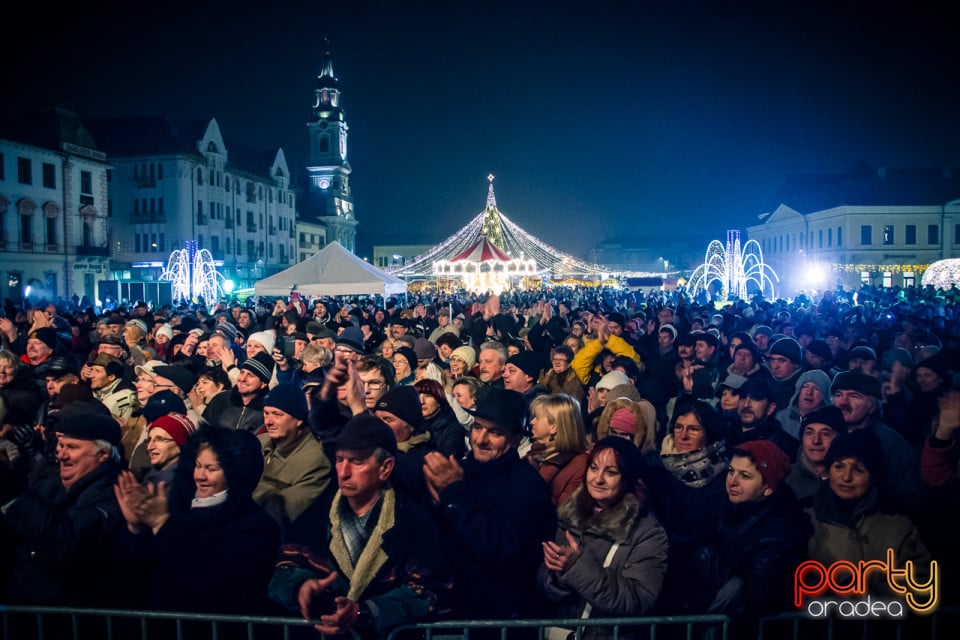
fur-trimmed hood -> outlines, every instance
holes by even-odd
[[[652,404],[645,400],[634,401],[626,399],[617,399],[606,404],[597,423],[597,437],[598,441],[609,435],[610,421],[614,412],[621,408],[627,408],[636,416],[637,424],[637,432],[634,437],[634,443],[643,455],[655,450],[656,418],[656,411]]]
[[[620,502],[613,506],[597,513],[587,513],[581,510],[579,496],[587,488],[579,487],[571,497],[558,507],[558,525],[581,540],[586,533],[620,544],[627,542],[640,522],[643,510],[636,496],[631,493],[625,494]]]

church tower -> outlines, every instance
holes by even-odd
[[[341,106],[339,81],[334,73],[331,57],[327,50],[317,80],[310,119],[307,124],[309,135],[309,156],[307,166],[309,189],[305,205],[309,217],[327,227],[327,242],[335,240],[352,252],[356,252],[356,228],[358,223],[354,215],[353,200],[349,183],[350,166],[347,159],[348,143],[348,127],[345,113]]]

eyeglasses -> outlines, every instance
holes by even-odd
[[[365,387],[371,390],[376,391],[382,389],[386,384],[384,380],[372,380],[368,381],[362,381]]]
[[[565,358],[554,358],[553,357],[552,362],[556,364],[565,364],[569,361]]]
[[[153,379],[147,378],[138,378],[136,382],[138,384],[148,385],[153,388],[172,388],[176,385],[168,384],[160,384],[156,383]]]
[[[148,443],[155,444],[168,444],[176,441],[171,438],[167,438],[156,436],[148,438]]]
[[[347,354],[353,354],[357,352],[347,347],[342,346],[338,346],[333,349],[334,353]]]

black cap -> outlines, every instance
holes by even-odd
[[[759,400],[766,400],[771,401],[775,400],[776,395],[772,384],[766,377],[754,376],[741,385],[739,392],[740,398],[747,397]]]
[[[826,405],[807,414],[802,418],[800,428],[801,434],[806,427],[811,424],[823,424],[832,428],[838,434],[846,434],[848,429],[841,410],[833,405]]]
[[[115,446],[119,446],[122,436],[120,426],[112,416],[97,412],[84,412],[70,415],[62,418],[56,427],[57,432],[67,437],[85,440],[104,440]]]
[[[487,386],[482,388],[478,393],[476,406],[472,409],[465,409],[469,414],[482,419],[489,420],[501,428],[513,434],[521,434],[527,419],[527,407],[525,399],[519,392]]]
[[[184,402],[175,392],[168,390],[162,390],[149,397],[146,403],[135,415],[141,415],[147,418],[148,423],[152,422],[162,415],[166,415],[170,413],[177,413],[186,414],[187,410]]]
[[[354,417],[344,425],[340,433],[333,441],[336,449],[355,450],[360,451],[379,447],[389,452],[393,456],[397,456],[397,443],[395,435],[387,424],[375,416],[366,413],[362,413]]]
[[[152,371],[154,375],[163,377],[170,380],[185,393],[188,393],[193,387],[196,382],[196,376],[184,367],[175,365],[155,367]]]

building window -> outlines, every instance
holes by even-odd
[[[159,235],[159,251],[164,253],[165,249],[165,235],[162,231]]]
[[[883,229],[883,245],[893,245],[895,242],[894,225],[885,225]]]
[[[861,274],[861,283],[864,285],[870,285],[871,281],[870,274],[870,272],[866,271],[861,271],[860,276]]]
[[[319,144],[319,149],[320,153],[329,153],[329,137],[325,135],[320,137]]]
[[[197,185],[202,185],[203,183],[203,173],[202,168],[198,167],[196,173],[196,181]]]
[[[818,249],[822,249],[824,247],[823,238],[823,230],[821,229],[819,230],[818,231]]]
[[[81,194],[89,195],[93,195],[92,178],[92,173],[89,171],[80,171],[80,190]]]
[[[49,245],[56,245],[56,226],[57,218],[51,217],[45,217],[46,243]]]
[[[911,287],[915,286],[916,282],[915,272],[904,271],[903,276],[903,287]]]
[[[161,198],[158,198],[158,213],[161,215],[165,214],[164,213],[164,201],[163,197],[159,197]]]
[[[939,225],[928,225],[928,236],[927,243],[932,245],[939,244],[940,239],[939,236]]]
[[[56,189],[56,179],[55,166],[51,163],[42,163],[42,173],[43,187],[52,189]]]
[[[21,184],[32,185],[32,164],[31,159],[19,157],[18,160],[18,182]]]
[[[868,225],[861,225],[861,238],[860,245],[872,245],[872,226]]]
[[[137,253],[141,252],[141,239],[140,234],[135,234],[134,238],[135,240],[135,252]]]
[[[916,231],[917,231],[916,225],[906,225],[905,230],[905,239],[904,241],[905,245],[915,245],[917,241]]]
[[[889,288],[893,286],[893,281],[892,272],[883,272],[882,279],[882,287]]]
[[[827,248],[832,247],[833,236],[832,235],[832,228],[827,229]]]

